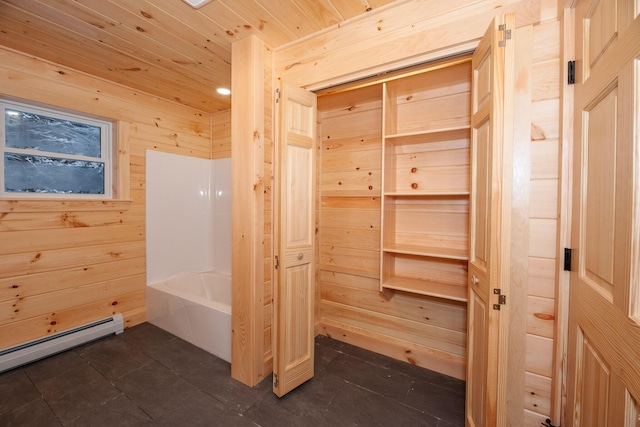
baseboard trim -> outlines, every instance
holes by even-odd
[[[327,319],[322,319],[317,330],[322,335],[360,347],[399,360],[409,363],[459,379],[466,380],[466,357],[459,356],[387,336]]]

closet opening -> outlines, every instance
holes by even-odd
[[[373,351],[460,379],[465,379],[467,350],[467,282],[469,242],[471,79],[471,54],[465,54],[402,69],[317,91],[318,118],[317,195],[317,263],[316,318],[322,333]]]

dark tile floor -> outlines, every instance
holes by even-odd
[[[28,365],[0,374],[0,426],[136,426],[157,425],[180,426],[412,426],[450,427],[464,425],[464,382],[321,336],[316,339],[315,355],[316,365],[315,377],[280,400],[272,393],[270,376],[254,388],[250,388],[230,378],[229,364],[146,322],[130,329],[119,335],[105,338]]]

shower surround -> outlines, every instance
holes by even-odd
[[[231,159],[208,160],[148,150],[146,157],[147,312],[149,322],[158,326],[230,362],[231,327]]]

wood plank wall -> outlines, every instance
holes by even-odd
[[[533,28],[531,135],[530,151],[531,155],[529,235],[529,274],[527,298],[527,316],[525,370],[525,426],[539,426],[551,413],[554,344],[555,316],[556,310],[555,299],[557,282],[556,247],[558,220],[560,129],[560,92],[562,86],[560,56],[560,24],[553,9],[549,9],[549,18]]]
[[[124,315],[127,327],[146,321],[145,287],[145,150],[150,149],[202,158],[212,158],[211,115],[145,94],[4,48],[0,48],[0,95],[32,101],[95,115],[129,124],[130,174],[126,178],[130,185],[130,202],[74,202],[0,201],[0,348],[44,336],[120,312]],[[215,157],[230,156],[229,138],[222,130],[228,128],[228,115],[221,113],[214,116],[214,125],[220,129],[221,136],[216,138]]]
[[[212,114],[212,124],[211,159],[231,158],[231,112],[229,110]]]
[[[451,51],[445,46],[472,46],[474,37],[479,37],[494,14],[512,10],[516,12],[518,25],[533,24],[531,138],[528,263],[527,317],[524,383],[524,426],[539,426],[552,412],[552,377],[556,371],[554,362],[555,296],[557,284],[556,230],[558,225],[558,155],[560,148],[560,90],[562,86],[560,56],[560,30],[556,1],[528,2],[506,2],[501,10],[492,1],[483,1],[467,7],[456,7],[452,2],[435,2],[436,12],[427,7],[406,14],[402,11],[411,8],[413,3],[408,2],[328,31],[298,43],[293,43],[275,51],[276,77],[312,89],[316,89],[372,74],[396,64],[401,65],[435,57]],[[327,245],[335,234],[331,226],[319,232],[324,236],[318,249],[320,262],[319,285],[321,292],[319,330],[341,340],[406,360],[409,354],[398,350],[415,351],[414,342],[419,342],[415,329],[404,336],[379,334],[374,338],[359,333],[364,329],[375,330],[380,318],[393,308],[371,292],[361,292],[365,288],[375,289],[375,228],[379,222],[374,216],[379,210],[379,198],[357,198],[361,215],[348,215],[332,205],[337,199],[326,196],[322,202],[322,221],[330,225],[332,220],[325,213],[335,209],[337,229],[349,230],[359,247],[338,248]],[[379,173],[374,164],[364,157],[357,162],[367,164],[367,172],[343,181],[344,186],[361,185],[366,182],[375,187]],[[336,276],[345,279],[349,275],[349,288],[335,286]],[[403,307],[424,307],[407,296]],[[320,185],[330,171],[320,162]],[[446,33],[452,25],[465,30],[456,35]],[[323,269],[323,263],[349,263],[327,269]],[[337,321],[345,318],[347,313],[351,313],[349,327]],[[370,247],[365,249],[367,234],[371,234]],[[348,162],[348,156],[341,161]]]

